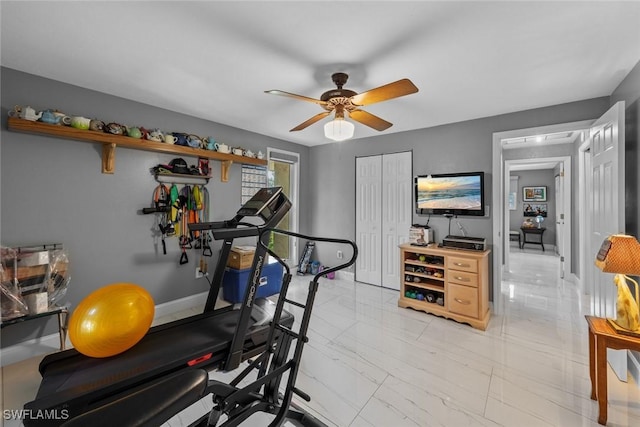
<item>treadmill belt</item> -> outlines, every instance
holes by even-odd
[[[226,359],[240,314],[239,310],[220,311],[202,314],[152,328],[146,336],[132,348],[121,354],[107,358],[91,358],[72,350],[53,354],[43,359],[40,368],[43,378],[35,400],[27,404],[25,408],[39,409],[52,408],[67,404],[75,399],[80,400],[71,405],[78,409],[121,391],[174,371],[191,367],[188,362],[202,358],[206,359],[193,365],[196,369],[212,365],[211,369],[219,367]],[[245,350],[260,348],[266,341],[269,325],[250,327],[245,342]],[[280,323],[292,325],[294,316],[284,310]]]
[[[78,387],[85,393],[104,386],[165,367],[169,364],[177,363],[182,364],[184,360],[200,353],[219,352],[229,346],[232,335],[219,326],[222,322],[227,323],[230,317],[232,321],[239,315],[231,311],[222,316],[211,316],[164,330],[160,333],[152,333],[147,335],[131,349],[114,357],[100,358],[80,357],[72,363],[55,364],[47,369],[41,389],[48,388],[48,383],[56,384],[54,390],[59,391]]]

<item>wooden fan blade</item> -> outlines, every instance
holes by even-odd
[[[324,118],[330,114],[330,112],[326,111],[328,112],[323,112],[318,114],[314,116],[290,130],[290,132],[297,131],[301,130],[318,121]]]
[[[379,131],[385,130],[392,126],[392,123],[386,121],[372,114],[362,110],[354,110],[349,113],[349,117],[356,121]]]
[[[351,99],[352,103],[359,106],[363,106],[403,96],[418,92],[418,88],[408,79],[404,79],[355,95]]]
[[[319,99],[316,99],[283,91],[277,90],[267,90],[269,91],[265,91],[265,93],[289,97],[300,100],[315,103],[321,105],[327,105],[326,101],[323,101]]]

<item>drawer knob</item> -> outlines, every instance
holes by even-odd
[[[462,300],[458,298],[454,298],[455,301],[461,304],[465,305],[469,305],[472,303],[469,301]]]
[[[469,281],[469,279],[464,277],[457,276],[457,277],[454,278],[461,281]]]
[[[465,264],[457,262],[454,262],[454,265],[462,267],[470,267],[470,265],[469,264]]]

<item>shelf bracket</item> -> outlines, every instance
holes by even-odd
[[[115,153],[116,143],[103,143],[102,158],[102,173],[107,174],[113,174],[115,170]]]
[[[229,170],[233,162],[232,160],[226,160],[221,162],[221,182],[228,182],[229,180]]]

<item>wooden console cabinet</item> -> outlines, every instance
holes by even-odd
[[[398,305],[404,308],[408,307],[468,324],[477,329],[485,330],[489,322],[490,314],[488,298],[489,292],[489,250],[481,251],[460,250],[443,248],[432,245],[423,247],[403,243],[400,247],[401,287]]]

